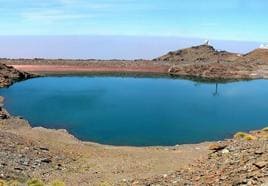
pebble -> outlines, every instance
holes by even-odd
[[[223,149],[227,147],[227,145],[225,144],[216,143],[214,144],[213,144],[209,146],[209,150],[213,150],[217,152],[218,151]]]
[[[228,149],[223,149],[222,152],[224,154],[226,154],[230,152]]]
[[[263,153],[263,151],[259,150],[255,151],[255,154],[260,155],[264,154]]]

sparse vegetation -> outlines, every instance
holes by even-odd
[[[243,132],[238,132],[234,135],[234,138],[237,138],[235,139],[239,138],[243,138],[248,134]]]
[[[28,180],[26,184],[18,181],[16,180],[4,181],[6,180],[0,180],[0,186],[19,186],[23,185],[24,186],[24,185],[31,186],[65,186],[65,183],[59,180],[52,181],[51,183],[47,184],[43,183],[41,180],[35,179],[30,179],[32,180]]]
[[[57,180],[53,181],[50,185],[51,186],[65,186],[65,183],[59,180]]]
[[[27,184],[29,186],[45,186],[43,182],[37,179],[32,179],[28,181]]]
[[[22,184],[18,181],[16,180],[12,180],[8,182],[8,186],[20,186]]]
[[[99,186],[109,186],[112,185],[107,182],[101,182]]]
[[[247,133],[243,132],[239,132],[235,134],[234,137],[236,139],[243,139],[248,141],[256,139],[256,137]]]
[[[7,182],[3,180],[0,180],[0,186],[7,186]]]
[[[262,131],[267,132],[268,132],[268,127],[264,128],[263,127]]]

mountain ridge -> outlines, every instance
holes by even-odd
[[[254,60],[252,61],[258,62],[256,61],[268,62],[268,50],[266,49],[258,48],[248,53],[244,54],[236,53],[225,51],[216,50],[213,46],[203,44],[205,45],[200,45],[187,48],[179,49],[180,50],[171,51],[164,55],[153,59],[153,61],[162,61],[169,62],[177,64],[181,64],[186,63],[184,64],[195,63],[205,63],[226,62],[246,62]]]

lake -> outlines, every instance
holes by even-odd
[[[62,77],[45,77],[32,79],[17,83],[8,88],[0,88],[0,95],[5,96],[5,106],[11,114],[21,116],[29,120],[32,126],[40,126],[48,128],[60,129],[64,128],[79,139],[105,144],[139,146],[172,145],[224,139],[230,137],[236,132],[260,129],[268,125],[268,80],[243,81],[230,83],[204,83],[181,79],[140,77],[112,77],[90,76],[64,76]]]

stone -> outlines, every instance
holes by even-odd
[[[40,150],[45,151],[49,151],[49,149],[45,147],[39,147]]]
[[[214,144],[213,144],[209,146],[209,150],[211,150],[216,151],[216,152],[221,150],[227,147],[227,145],[225,144],[216,143]]]
[[[230,152],[228,149],[223,149],[222,152],[224,154],[226,154]]]
[[[263,151],[259,150],[255,151],[255,154],[260,155],[264,154],[263,153]]]
[[[40,160],[42,161],[40,162],[47,163],[51,163],[52,162],[51,159],[45,158]]]
[[[255,166],[260,169],[264,168],[267,164],[267,162],[263,161],[258,162],[254,163]]]

